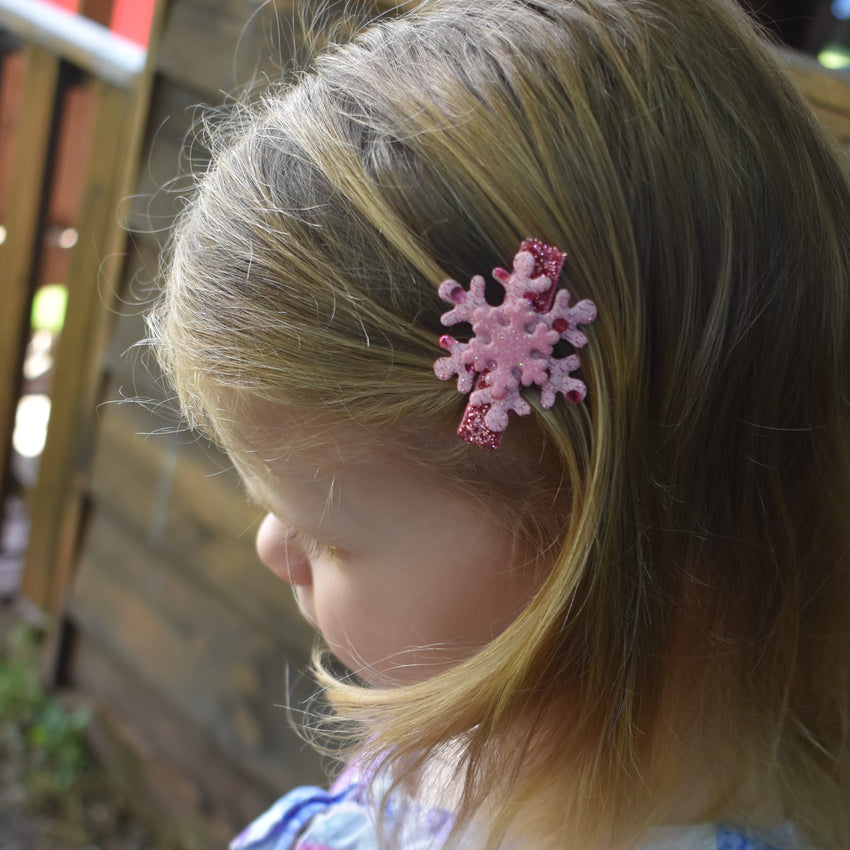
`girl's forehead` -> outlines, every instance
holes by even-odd
[[[332,433],[319,431],[311,441],[311,427],[304,422],[295,424],[284,415],[281,421],[271,426],[256,427],[239,451],[231,455],[249,496],[261,507],[286,523],[306,531],[317,532],[330,528],[348,530],[364,526],[374,526],[380,517],[398,516],[400,503],[408,503],[425,493],[438,494],[441,489],[438,476],[388,450],[372,437],[341,428]]]
[[[358,455],[371,456],[380,445],[369,428],[352,423],[342,423],[320,409],[311,409],[258,398],[235,397],[227,404],[231,411],[230,446],[232,453],[240,457],[244,465],[260,470],[285,464],[311,479],[318,476],[322,471],[336,466],[343,461],[355,460]]]
[[[370,552],[379,540],[386,546],[401,545],[409,536],[426,539],[434,534],[445,535],[461,544],[462,534],[477,526],[484,511],[483,506],[446,476],[379,442],[374,436],[338,428],[334,440],[322,439],[312,443],[289,431],[293,424],[288,423],[276,441],[274,428],[256,431],[249,463],[235,456],[234,462],[252,499],[287,525],[339,548]],[[278,440],[287,444],[285,451],[280,450]]]
[[[230,454],[234,465],[239,473],[248,496],[265,511],[273,514],[288,525],[313,532],[327,523],[335,508],[339,509],[338,484],[343,466],[339,459],[317,457],[317,451],[301,452],[290,450],[275,452],[274,444],[267,445],[257,442],[238,453]]]

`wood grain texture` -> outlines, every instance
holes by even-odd
[[[2,33],[0,33],[0,221],[6,222],[6,208],[10,179],[13,170],[14,132],[21,104],[24,75],[26,68],[24,54],[18,49],[12,49],[2,43]]]
[[[81,561],[70,611],[77,629],[107,647],[130,676],[152,690],[191,727],[201,730],[215,741],[215,750],[205,756],[208,766],[220,754],[239,764],[271,793],[317,777],[315,757],[296,738],[289,725],[287,709],[289,665],[286,652],[265,632],[247,627],[240,607],[173,561],[136,538],[132,529],[101,510],[92,517],[86,550]],[[200,782],[204,781],[205,764],[196,762],[178,765]],[[90,682],[101,696],[110,687],[108,682]],[[149,722],[151,741],[159,734]]]
[[[79,241],[72,256],[68,282],[69,296],[65,322],[58,348],[50,423],[35,494],[31,536],[22,586],[23,594],[48,614],[58,614],[65,597],[73,563],[81,508],[78,497],[85,483],[74,476],[85,476],[93,428],[92,415],[100,382],[99,354],[111,315],[109,311],[112,301],[109,278],[102,276],[102,264],[114,242],[109,237],[115,230],[116,184],[130,107],[124,92],[95,79],[89,83],[95,91],[96,126],[79,217]]]
[[[142,238],[158,237],[157,250],[165,242],[174,217],[192,191],[194,175],[203,172],[210,158],[203,142],[202,123],[212,101],[200,91],[186,87],[159,76],[153,89],[147,128],[144,140],[143,166],[131,197],[125,203],[127,229]]]
[[[175,421],[133,403],[103,405],[100,410],[98,447],[89,493],[98,511],[126,529],[128,535],[149,551],[152,559],[166,559],[190,581],[203,587],[237,612],[246,631],[257,632],[291,655],[300,667],[305,664],[313,643],[313,632],[302,620],[293,599],[291,588],[260,564],[253,545],[261,511],[247,502],[227,459],[188,434],[177,434]],[[167,433],[149,434],[161,428]]]
[[[293,17],[291,2],[269,2],[262,0],[173,0],[158,55],[157,66],[160,74],[180,86],[200,92],[213,103],[221,102],[222,94],[231,94],[266,76],[277,79],[281,67],[293,52],[297,38],[297,22]],[[336,0],[325,6],[341,8],[343,4]]]
[[[53,123],[60,64],[54,56],[38,48],[30,46],[24,49],[25,74],[14,136],[15,141],[4,222],[8,237],[0,247],[0,289],[3,295],[3,308],[0,312],[0,481],[6,481],[6,468],[21,377],[23,354],[29,327],[29,317],[37,267],[37,254],[48,170],[48,157],[53,135]]]
[[[140,750],[139,760],[173,765],[176,776],[198,790],[200,801],[182,800],[179,804],[214,813],[234,828],[254,817],[277,794],[296,784],[324,781],[318,757],[293,734],[284,705],[291,703],[298,712],[314,687],[304,675],[314,637],[296,609],[290,588],[259,564],[252,541],[260,511],[246,502],[226,458],[176,430],[176,419],[163,408],[152,410],[135,403],[103,404],[98,415],[98,445],[88,493],[93,505],[67,615],[88,648],[84,658],[73,650],[68,668],[72,685],[97,699],[106,715],[118,717],[143,738],[152,755]],[[117,690],[104,654],[120,669],[124,683]],[[117,397],[116,384],[105,395]]]
[[[59,616],[71,585],[86,501],[86,485],[96,434],[94,414],[103,384],[101,357],[108,344],[120,279],[126,234],[115,210],[135,181],[149,105],[154,62],[150,53],[144,70],[125,91],[101,79],[88,79],[96,109],[91,151],[84,166],[86,174],[78,224],[79,240],[72,257],[68,281],[69,299],[58,352],[50,422],[33,501],[31,537],[22,584],[22,593],[49,615]],[[155,9],[150,46],[155,50],[165,8],[160,2]]]
[[[783,49],[781,57],[794,81],[812,107],[821,124],[836,141],[840,149],[850,162],[850,76],[845,72],[832,71],[824,68],[812,58]]]
[[[779,49],[779,57],[806,98],[814,106],[826,111],[850,116],[850,76],[845,72],[833,71],[825,68],[813,58],[789,50]]]
[[[225,847],[227,840],[266,807],[278,795],[239,762],[229,758],[207,729],[193,721],[167,700],[157,688],[145,682],[109,645],[88,632],[78,630],[73,645],[72,660],[76,675],[75,684],[96,709],[90,737],[98,754],[114,769],[114,773],[127,788],[129,798],[162,823],[169,822],[182,834],[189,832],[195,840],[187,843],[191,847]]]

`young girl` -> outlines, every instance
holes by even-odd
[[[830,145],[747,19],[731,0],[427,0],[411,13],[375,24],[351,43],[329,50],[296,85],[239,114],[217,138],[212,164],[176,228],[170,266],[151,328],[159,354],[188,416],[227,449],[254,498],[269,512],[257,536],[261,559],[293,587],[300,607],[353,676],[339,679],[321,664],[317,672],[338,717],[358,733],[359,748],[331,791],[293,791],[233,843],[234,848],[621,850],[789,850],[850,848],[850,189]]]

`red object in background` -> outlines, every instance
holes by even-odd
[[[46,0],[47,3],[64,9],[71,12],[77,12],[79,7],[79,0]]]
[[[155,0],[114,0],[110,24],[110,28],[113,32],[126,38],[143,47],[147,47],[149,38],[154,8]],[[76,2],[76,0],[65,0],[65,2]]]
[[[100,0],[84,2],[80,0],[42,0],[48,4],[72,13],[81,14],[102,24],[106,24],[108,15],[109,28],[112,32],[125,38],[144,48],[148,45],[154,9],[156,0]]]

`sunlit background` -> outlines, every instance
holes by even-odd
[[[839,23],[834,29],[828,41],[818,53],[818,60],[825,67],[838,70],[850,68],[850,0],[833,0],[830,10]]]

